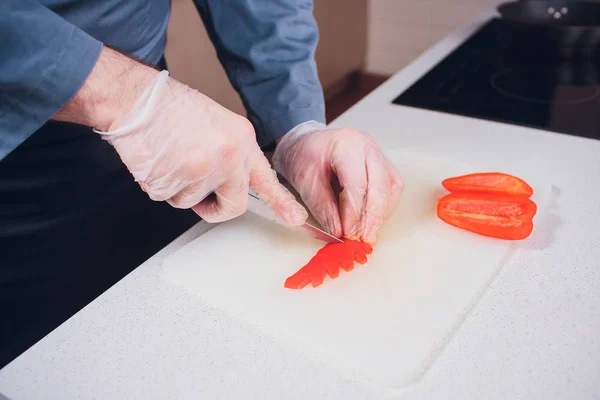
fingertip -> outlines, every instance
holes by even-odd
[[[341,222],[339,217],[336,213],[336,215],[330,215],[327,219],[327,221],[324,226],[328,233],[334,236],[339,238],[342,237],[343,233]]]
[[[343,230],[337,204],[333,200],[328,202],[322,201],[317,203],[311,210],[316,220],[326,232],[335,237],[340,238],[343,236]]]
[[[344,237],[350,240],[359,240],[361,239],[363,235],[363,231],[359,224],[355,224],[348,229],[344,231]]]
[[[377,241],[379,230],[381,226],[381,220],[371,215],[364,216],[363,229],[360,236],[360,240],[364,242],[372,245]]]
[[[370,233],[363,235],[362,239],[360,240],[372,246],[376,244],[379,239],[379,232],[377,231],[371,231]]]
[[[256,188],[254,190],[262,190],[259,195],[269,208],[271,208],[277,217],[287,224],[294,226],[302,225],[308,217],[308,212],[294,197],[284,186],[277,182],[271,188],[261,187],[260,189]]]
[[[308,212],[303,206],[296,202],[294,202],[290,207],[290,212],[286,214],[287,223],[293,226],[297,226],[301,225],[305,223],[308,217]]]

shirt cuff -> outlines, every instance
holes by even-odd
[[[296,126],[286,133],[284,136],[289,135],[293,135],[299,137],[306,135],[306,134],[320,130],[326,129],[326,125],[324,123],[313,120],[309,120]]]
[[[253,121],[257,130],[257,137],[259,145],[263,148],[274,143],[276,139],[280,138],[308,121],[321,124],[325,127],[325,114],[323,106],[299,108],[285,112],[258,125]]]

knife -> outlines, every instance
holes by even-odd
[[[343,241],[333,236],[311,224],[307,223],[300,226],[291,226],[285,223],[275,216],[274,212],[254,193],[249,193],[248,210],[253,213],[274,222],[308,236],[330,243],[343,243]]]

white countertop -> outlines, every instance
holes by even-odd
[[[335,121],[333,127],[349,126],[372,133],[384,148],[402,147],[435,153],[553,184],[555,197],[549,212],[536,229],[541,233],[531,237],[498,274],[440,356],[419,383],[394,394],[397,399],[600,399],[600,142],[587,139],[392,105],[390,101],[458,45],[492,14],[491,10],[442,41]],[[201,222],[127,276],[0,371],[0,393],[10,399],[163,399],[167,398],[214,399],[382,399],[381,391],[341,374],[221,313],[163,278],[160,267],[162,259],[209,228]]]

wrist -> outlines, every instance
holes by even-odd
[[[310,120],[296,126],[284,135],[280,137],[276,140],[277,145],[274,150],[270,158],[273,168],[279,173],[285,176],[283,169],[283,159],[285,159],[285,153],[297,142],[304,136],[308,134],[326,129],[326,125],[320,122]]]
[[[134,60],[110,48],[104,47],[96,64],[82,86],[72,99],[52,118],[55,120],[72,122],[93,127],[102,131],[107,131],[113,123],[123,117],[130,110],[147,87],[156,77],[158,71]]]
[[[321,130],[326,129],[326,125],[317,121],[311,120],[303,123],[299,124],[282,136],[276,139],[275,142],[277,146],[284,140],[287,142],[295,142],[301,137],[309,133]]]
[[[311,120],[300,124],[296,126],[289,131],[281,137],[277,138],[275,142],[277,145],[274,151],[276,153],[283,141],[283,147],[288,148],[290,147],[297,141],[302,137],[310,133],[326,129],[326,125],[317,121]]]

